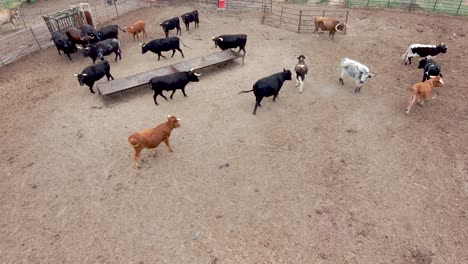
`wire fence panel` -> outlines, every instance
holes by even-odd
[[[262,19],[262,23],[265,24],[277,27],[283,27],[289,30],[300,32],[312,32],[315,30],[314,17],[319,16],[333,18],[347,23],[348,21],[349,12],[341,10],[331,10],[312,8],[309,6],[294,6],[273,4],[270,9],[265,10]],[[346,30],[342,33],[346,34]]]
[[[398,0],[344,0],[343,5],[347,7],[356,7],[379,8],[400,8],[406,10],[421,10],[444,13],[452,14],[457,15],[468,15],[468,0]]]

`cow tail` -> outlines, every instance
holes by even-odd
[[[254,90],[253,88],[252,90],[244,91],[239,92],[238,95],[242,93],[247,93],[255,91]]]
[[[182,43],[182,45],[188,48],[192,48],[190,47],[185,45],[182,41],[182,40],[179,39],[180,43]]]
[[[116,25],[118,29],[123,30],[121,31],[125,32],[127,31],[121,28],[117,25]]]
[[[401,58],[405,63],[407,61],[407,57],[411,49],[411,45],[401,57]]]

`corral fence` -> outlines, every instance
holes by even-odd
[[[343,22],[348,23],[349,11],[343,10],[328,10],[304,6],[292,6],[272,4],[269,8],[263,8],[262,24],[285,28],[289,30],[298,32],[299,33],[313,32],[315,30],[314,21],[314,17],[319,16],[333,18]],[[343,34],[346,34],[346,26],[343,32]]]
[[[416,10],[420,10],[436,12],[445,13],[456,15],[468,15],[468,0],[343,0],[343,6],[348,7],[355,7],[378,8],[398,8],[410,11]]]
[[[20,8],[21,18],[16,22],[17,30],[13,30],[10,24],[1,25],[0,32],[0,67],[19,59],[29,54],[49,47],[55,44],[51,40],[51,29],[56,28],[51,24],[52,20],[45,21],[40,15],[48,16],[53,13],[68,10],[73,6],[79,6],[81,1],[77,0],[71,0],[61,5],[54,5],[52,10],[42,11],[47,13],[37,14],[37,8],[34,12],[29,8]],[[95,25],[106,22],[121,15],[138,9],[146,6],[159,5],[155,0],[120,0],[116,1],[102,0],[87,0],[90,7]],[[40,5],[43,3],[39,2],[32,5]]]

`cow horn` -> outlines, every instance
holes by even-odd
[[[335,31],[338,31],[338,26],[343,23],[338,23],[335,27]]]
[[[342,23],[348,28],[352,28],[349,26],[345,23]]]
[[[192,68],[189,70],[190,72],[194,71],[194,68]]]
[[[439,77],[439,81],[441,84],[445,84],[442,78]]]
[[[75,73],[76,74],[72,74],[76,77],[79,75]]]
[[[201,73],[195,73],[194,71],[194,75],[198,77],[201,76]]]
[[[219,39],[220,41],[224,41],[223,40],[220,36]]]
[[[181,119],[177,118],[177,121],[181,121]]]
[[[373,77],[377,75],[378,74],[369,73],[370,76]]]
[[[87,74],[85,73],[81,74],[84,76],[87,76]]]
[[[171,118],[171,115],[168,114],[168,118]]]
[[[214,38],[216,37],[212,37],[212,40],[216,39]]]
[[[77,49],[82,50],[84,48],[77,46]]]

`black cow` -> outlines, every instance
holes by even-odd
[[[70,60],[71,60],[70,54],[74,53],[78,50],[77,49],[73,42],[66,37],[66,36],[59,32],[54,32],[52,35],[52,39],[58,51],[59,55],[61,55],[61,50],[67,55]]]
[[[254,92],[256,98],[256,102],[255,107],[253,113],[255,116],[258,105],[261,107],[261,102],[264,97],[268,97],[273,96],[273,102],[276,98],[283,85],[284,81],[292,79],[292,75],[290,70],[283,69],[283,71],[258,80],[253,86],[253,89],[248,91],[242,91],[237,94],[245,93]]]
[[[91,44],[90,46],[85,48],[83,52],[83,56],[84,58],[88,57],[92,58],[94,64],[97,58],[104,60],[104,56],[110,55],[111,53],[115,53],[116,57],[115,56],[115,61],[117,61],[117,56],[121,61],[121,55],[120,42],[118,39],[114,38],[112,39],[107,39],[99,42],[95,44]]]
[[[96,81],[100,80],[103,76],[107,76],[108,81],[109,81],[111,77],[113,81],[114,77],[110,74],[110,65],[108,61],[106,60],[102,60],[96,64],[85,68],[82,72],[81,74],[74,74],[75,77],[77,77],[80,84],[80,86],[84,86],[85,83],[89,88],[91,92],[91,93],[95,93],[93,90],[93,86]]]
[[[169,100],[163,95],[163,91],[172,91],[170,98],[172,99],[174,94],[177,89],[181,89],[184,96],[187,96],[185,92],[185,86],[190,82],[198,82],[199,78],[198,77],[202,74],[195,73],[192,68],[190,71],[178,72],[166,75],[156,77],[152,78],[149,82],[150,86],[154,91],[153,99],[155,104],[158,105],[156,99],[157,95],[161,95],[164,99]]]
[[[121,31],[126,32],[125,30],[121,28],[117,25],[109,25],[103,27],[98,30],[98,39],[102,40],[114,38],[118,38],[118,29],[123,30]]]
[[[93,26],[86,24],[84,25],[83,26],[81,32],[81,37],[82,39],[88,37],[89,37],[91,43],[96,43],[100,41],[100,39],[98,35],[98,32]]]
[[[193,11],[188,13],[186,13],[181,16],[182,20],[184,23],[186,27],[186,30],[189,31],[189,23],[194,22],[195,22],[195,28],[199,27],[199,20],[198,11],[196,10]]]
[[[168,37],[170,38],[165,38],[155,39],[146,44],[144,42],[142,45],[142,54],[144,54],[148,51],[150,51],[156,54],[158,54],[158,61],[160,60],[160,56],[161,57],[167,58],[163,55],[160,53],[164,51],[168,51],[172,50],[173,52],[171,58],[175,55],[175,50],[178,50],[181,54],[184,59],[184,55],[180,47],[179,41],[180,42],[181,42],[179,38],[177,37]],[[185,44],[181,43],[186,47]]]
[[[442,43],[438,45],[429,45],[415,44],[411,44],[406,51],[402,56],[402,60],[406,61],[404,65],[411,64],[411,58],[414,57],[418,56],[423,58],[431,56],[430,57],[430,58],[434,57],[440,53],[446,53],[447,49],[447,46],[443,43]]]
[[[216,37],[212,37],[212,41],[213,40],[215,44],[215,48],[219,46],[220,50],[233,49],[239,47],[239,53],[242,49],[245,57],[246,52],[245,48],[247,40],[247,35],[243,34],[238,34],[236,35],[223,35]]]
[[[170,30],[177,29],[176,36],[179,32],[181,36],[181,33],[180,22],[178,17],[174,17],[174,18],[167,20],[161,23],[160,25],[163,29],[167,38]]]
[[[431,59],[428,59],[426,58],[421,60],[420,59],[418,69],[424,69],[423,78],[422,82],[426,81],[426,80],[430,79],[430,76],[438,76],[443,77],[441,73],[441,68],[436,62]]]

